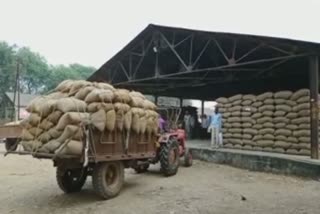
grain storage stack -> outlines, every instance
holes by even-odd
[[[227,120],[227,124],[228,122],[230,124],[230,128],[228,129],[228,133],[231,135],[227,143],[231,143],[233,148],[240,149],[242,148],[242,143],[243,145],[242,138],[242,126],[241,115],[242,105],[241,107],[242,100],[242,96],[243,95],[239,94],[228,98],[228,102],[230,107],[228,109],[229,114],[230,112],[230,116]]]
[[[231,134],[229,133],[229,129],[232,128],[230,122],[229,124],[227,120],[231,115],[230,111],[229,113],[229,109],[231,106],[229,103],[228,99],[224,97],[223,97],[216,99],[217,105],[222,116],[222,130],[221,130],[223,134],[223,140],[224,144],[228,144],[229,138],[230,140]]]

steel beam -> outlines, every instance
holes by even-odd
[[[222,48],[218,42],[214,37],[213,39],[219,50],[220,51],[227,62],[229,65],[229,59],[225,52]]]
[[[309,57],[309,67],[310,87],[310,107],[311,137],[311,158],[314,159],[319,159],[319,149],[318,130],[319,119],[318,112],[318,93],[319,89],[318,82],[319,63],[318,56],[314,55]]]
[[[126,76],[129,81],[131,79],[127,71],[122,63],[123,62],[118,61],[118,63],[120,66],[122,70]]]
[[[194,62],[193,61],[192,67],[194,67],[198,62],[207,48],[211,41],[212,40],[208,40],[206,44],[205,44],[203,48],[200,52],[198,56]]]
[[[263,44],[261,44],[252,49],[242,56],[240,58],[236,59],[236,63],[242,60],[250,55],[263,46]]]

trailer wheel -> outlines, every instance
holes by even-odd
[[[18,145],[17,142],[18,140],[15,138],[7,138],[5,142],[5,147],[6,151],[10,152],[11,151],[16,151]]]
[[[124,183],[124,166],[122,162],[118,161],[119,162],[110,162],[98,163],[94,168],[92,178],[93,187],[96,193],[104,199],[109,199],[114,197],[118,195]]]
[[[135,172],[139,174],[140,173],[142,173],[147,172],[148,168],[149,168],[150,164],[141,164],[143,165],[139,165],[135,167],[134,168]]]
[[[179,147],[177,141],[173,138],[168,141],[168,142],[161,145],[160,154],[160,159],[161,171],[167,176],[175,175],[177,173],[179,166]]]
[[[57,167],[56,176],[57,182],[60,189],[66,193],[68,193],[79,192],[82,188],[86,181],[87,175],[87,170],[86,168],[78,169],[67,169],[63,167],[59,166]]]
[[[186,148],[184,156],[184,165],[185,167],[189,167],[192,166],[193,162],[193,159],[191,151],[187,148]]]

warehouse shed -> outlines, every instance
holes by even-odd
[[[320,52],[320,44],[316,43],[287,39],[262,36],[194,30],[154,25],[148,26],[114,56],[99,68],[88,80],[108,82],[116,86],[140,91],[146,94],[151,94],[156,96],[168,96],[189,99],[212,100],[222,96],[227,97],[236,94],[259,94],[266,91],[295,90],[303,88],[310,88],[311,96],[311,128],[313,158],[318,156],[318,135],[318,74],[319,70],[318,63],[318,56]]]

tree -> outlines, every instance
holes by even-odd
[[[14,47],[10,46],[5,42],[0,42],[0,92],[1,94],[8,90],[12,90],[14,85],[16,65],[15,64],[15,54]]]

